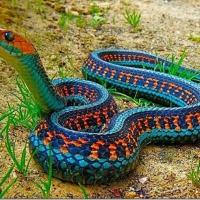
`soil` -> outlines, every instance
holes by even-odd
[[[183,64],[196,69],[200,69],[200,42],[190,39],[189,34],[200,36],[200,2],[196,0],[133,0],[114,0],[82,1],[76,0],[72,1],[68,0],[11,0],[13,1],[2,0],[0,3],[0,27],[8,29],[18,33],[29,39],[36,47],[40,55],[49,76],[53,77],[60,67],[69,71],[68,77],[83,78],[81,71],[81,65],[91,51],[104,48],[118,48],[133,49],[157,54],[164,57],[174,54],[178,59],[186,48],[187,54],[183,62]],[[191,170],[191,151],[194,155],[193,166],[196,168],[200,155],[200,144],[188,144],[180,146],[149,145],[142,150],[138,164],[134,171],[122,180],[99,186],[84,186],[90,198],[200,198],[200,189],[192,184],[191,180],[186,176]],[[29,167],[28,174],[25,176],[21,175],[15,167],[9,178],[0,188],[2,191],[15,177],[19,176],[18,180],[8,191],[4,197],[7,198],[43,198],[41,191],[35,185],[33,181],[47,180],[47,176],[34,160],[32,160]],[[0,95],[0,112],[3,113],[8,109],[8,101],[11,106],[17,105],[18,101],[14,94],[18,93],[15,80],[18,75],[15,70],[2,60],[0,60]],[[52,187],[51,186],[50,198],[83,198],[83,194],[77,184],[66,182],[53,178]],[[10,138],[15,144],[16,157],[20,159],[25,142],[29,135],[30,130],[23,127],[17,127],[10,130]],[[0,181],[13,163],[6,149],[4,134],[1,139],[0,152]],[[124,16],[125,10],[141,12],[140,30],[136,30],[125,20]],[[94,17],[96,11],[104,22],[95,24]],[[66,19],[62,13],[68,13],[68,18]],[[75,17],[72,19],[69,14],[72,13]],[[27,150],[27,161],[30,156]],[[0,127],[3,128],[3,122]],[[93,10],[97,7],[97,11]]]

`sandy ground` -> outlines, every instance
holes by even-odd
[[[196,0],[173,0],[169,1],[157,0],[137,0],[133,1],[127,0],[84,1],[54,0],[43,1],[37,0],[21,1],[20,0],[10,1],[4,0],[0,2],[0,26],[19,33],[29,39],[36,47],[46,68],[48,75],[52,77],[56,72],[59,66],[63,65],[68,70],[73,72],[68,76],[83,78],[81,71],[81,65],[90,52],[97,49],[106,48],[118,48],[135,49],[157,54],[164,57],[175,54],[178,59],[183,51],[187,49],[187,54],[183,64],[196,69],[200,69],[200,43],[189,39],[189,34],[200,35],[200,2]],[[200,189],[192,185],[191,181],[186,176],[190,171],[191,163],[190,154],[191,150],[195,156],[193,165],[196,166],[200,155],[200,144],[191,145],[178,146],[150,145],[142,150],[139,163],[135,170],[122,180],[105,185],[99,186],[84,186],[90,197],[97,198],[148,198],[200,198]],[[14,177],[19,176],[18,180],[6,194],[5,198],[39,198],[43,197],[41,192],[33,183],[33,181],[46,180],[47,176],[35,162],[31,161],[27,176],[21,176],[15,167],[9,179],[0,189],[4,189]],[[0,105],[0,113],[7,111],[7,101],[12,105],[17,104],[17,100],[11,93],[18,93],[15,81],[17,74],[13,69],[2,60],[0,60]],[[84,198],[80,189],[76,184],[68,183],[62,181],[54,178],[52,184],[50,198]],[[66,24],[60,26],[61,12],[70,11],[77,16],[81,16],[90,23],[93,17],[91,10],[93,4],[97,5],[100,11],[101,16],[107,20],[97,27],[92,27],[91,24],[85,25],[83,21],[79,25],[76,19],[68,20]],[[22,147],[29,134],[30,130],[23,127],[19,127],[10,131],[10,136],[11,140],[16,142],[16,156],[19,157],[22,151]],[[7,152],[5,145],[4,137],[1,139],[0,152],[0,181],[13,162]],[[126,9],[130,11],[134,10],[141,12],[141,31],[135,31],[125,20],[123,14]],[[141,183],[146,176],[148,181]],[[1,123],[0,127],[4,127]],[[69,62],[69,57],[72,62]]]

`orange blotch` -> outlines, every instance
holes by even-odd
[[[50,138],[45,138],[43,141],[43,142],[45,145],[49,145],[49,144],[51,140]]]
[[[88,156],[91,158],[94,159],[98,159],[98,151],[94,150],[91,151],[92,154]]]
[[[47,132],[47,135],[51,138],[53,138],[54,134],[55,133],[49,132]]]
[[[130,156],[130,151],[127,147],[125,148],[126,156]]]
[[[99,144],[95,143],[92,145],[91,144],[91,148],[94,149],[99,149]]]
[[[72,144],[78,147],[83,146],[77,141],[71,141],[71,145]]]
[[[167,130],[171,129],[170,128],[169,124],[165,124],[165,129]]]
[[[117,157],[116,151],[112,151],[110,152],[111,156],[110,154],[110,159],[117,159],[118,155]]]
[[[161,125],[159,121],[162,117],[160,116],[156,117],[155,116],[154,120],[156,123],[156,127],[157,129],[161,129]]]
[[[100,140],[99,139],[96,143],[96,144],[103,145],[105,144],[105,142]]]
[[[112,144],[110,144],[108,148],[110,151],[115,150],[117,148],[116,145]]]
[[[39,131],[38,129],[34,131],[34,134],[37,135]]]
[[[88,141],[81,138],[79,138],[78,141],[84,144],[87,144],[88,142]]]
[[[125,140],[123,139],[119,139],[114,142],[117,144],[121,144],[123,146],[127,146],[127,144]]]
[[[68,151],[66,147],[68,146],[64,145],[60,147],[60,151],[64,152],[62,153],[67,153]]]
[[[182,130],[180,126],[178,126],[174,129],[177,131],[181,131]]]

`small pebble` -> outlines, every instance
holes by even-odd
[[[126,198],[124,199],[131,199],[137,196],[136,192],[132,191],[128,191],[130,192],[126,192],[124,197]]]
[[[144,178],[140,178],[139,181],[139,182],[143,184],[148,181],[148,177],[142,177]]]
[[[57,57],[56,55],[51,55],[50,59],[53,61],[56,61]]]
[[[55,5],[55,7],[54,7],[57,12],[62,12],[60,13],[65,12],[65,6],[63,5]]]

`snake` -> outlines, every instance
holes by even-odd
[[[52,156],[52,162],[53,176],[66,181],[88,185],[95,184],[104,184],[126,178],[136,167],[141,149],[145,146],[151,143],[168,144],[185,144],[199,141],[200,137],[200,88],[198,82],[200,78],[198,71],[189,67],[180,65],[177,74],[182,75],[187,69],[187,74],[196,74],[195,80],[193,81],[155,70],[157,66],[163,66],[166,72],[168,72],[173,62],[158,56],[140,51],[121,49],[100,49],[89,53],[82,66],[82,71],[85,79],[69,78],[61,78],[51,81],[47,74],[37,51],[31,42],[18,34],[6,29],[0,29],[0,56],[17,71],[40,106],[43,112],[43,116],[29,136],[30,150],[35,153],[34,157],[37,163],[42,166],[44,172],[48,173],[49,167],[49,156]],[[135,96],[149,99],[163,105],[161,106],[150,106],[131,108],[120,111],[116,103],[114,98],[106,88],[98,83],[104,83],[109,87],[114,87],[120,92],[134,97]]]

